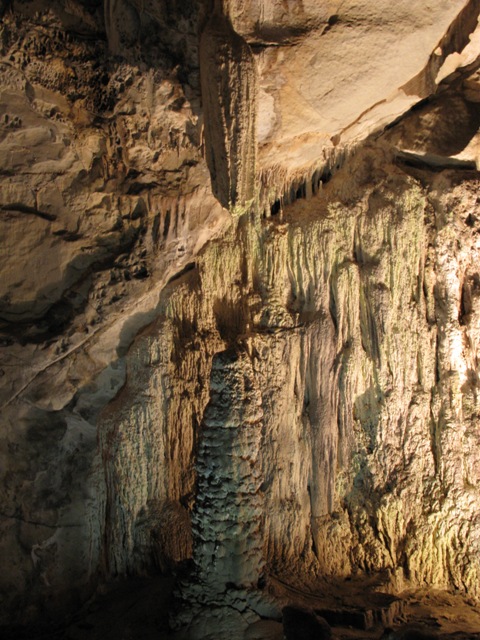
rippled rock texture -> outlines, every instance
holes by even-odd
[[[421,587],[455,589],[477,603],[480,598],[480,454],[478,356],[480,336],[480,237],[478,151],[480,112],[478,3],[454,0],[433,3],[381,2],[176,2],[124,0],[14,1],[1,3],[0,122],[1,333],[0,529],[2,623],[20,623],[74,609],[102,584],[116,577],[181,571],[172,625],[188,627],[193,638],[228,633],[233,639],[264,618],[281,619],[282,598],[275,599],[274,580],[312,590],[321,580],[383,575],[383,588],[392,592]]]

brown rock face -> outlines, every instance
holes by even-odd
[[[278,636],[282,608],[293,595],[318,594],[321,584],[380,577],[390,593],[419,588],[455,590],[475,602],[480,601],[480,430],[479,425],[480,265],[479,214],[480,39],[478,2],[289,2],[86,0],[0,2],[0,270],[0,484],[0,624],[46,621],[77,608],[101,585],[119,577],[179,571],[172,625],[195,638]]]
[[[256,64],[250,47],[232,28],[225,16],[214,13],[203,30],[200,42],[200,69],[202,85],[202,97],[205,127],[206,159],[210,172],[214,194],[225,207],[232,208],[238,205],[243,208],[254,200],[255,192],[257,139],[256,132],[257,90]]]

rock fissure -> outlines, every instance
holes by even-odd
[[[56,216],[45,212],[40,211],[32,207],[25,206],[20,203],[13,203],[11,204],[5,204],[0,207],[1,210],[7,212],[17,212],[19,213],[35,215],[45,220],[52,221],[56,221]]]

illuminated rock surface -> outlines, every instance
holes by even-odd
[[[284,604],[355,614],[365,621],[364,637],[380,637],[382,625],[396,624],[404,602],[404,616],[426,620],[425,609],[414,609],[431,597],[439,634],[476,631],[474,613],[465,605],[455,622],[447,613],[466,597],[471,604],[480,602],[480,450],[478,356],[480,341],[480,218],[479,209],[480,43],[478,2],[300,2],[167,2],[160,0],[63,0],[54,6],[41,0],[16,0],[0,3],[0,220],[1,414],[0,437],[0,599],[2,624],[48,623],[78,609],[94,592],[118,578],[180,572],[171,623],[189,637],[277,638]],[[373,607],[373,592],[401,593],[408,588],[409,597]],[[98,617],[83,609],[83,619],[100,633]],[[453,596],[428,594],[433,588],[457,593]]]

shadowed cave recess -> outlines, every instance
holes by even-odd
[[[407,1],[367,0],[0,0],[0,597],[0,633],[4,638],[229,640],[390,639],[480,639],[480,3],[476,0]]]

